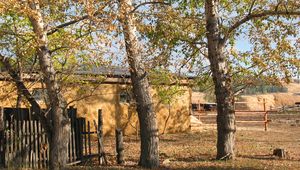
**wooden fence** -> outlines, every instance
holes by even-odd
[[[20,112],[20,109],[16,109],[14,113],[11,108],[4,108],[4,110],[0,111],[2,119],[2,126],[0,123],[0,167],[13,167],[44,168],[48,166],[49,162],[49,148],[47,135],[38,119],[31,119],[30,116],[26,115],[21,118],[18,116],[11,116],[7,118],[7,116],[13,114],[26,113],[31,114],[29,109],[25,109]],[[92,144],[94,141],[91,136],[98,133],[98,127],[95,120],[93,124],[95,131],[91,130],[92,125],[90,121],[88,121],[83,118],[77,118],[77,112],[75,108],[69,108],[68,112],[71,122],[71,131],[67,139],[69,141],[68,150],[68,160],[69,164],[81,163],[94,157],[99,157],[99,163],[104,152],[99,145]],[[99,109],[99,119],[102,118],[102,113]],[[98,120],[99,125],[100,120]]]
[[[267,131],[268,129],[268,124],[270,121],[268,118],[268,114],[272,112],[277,112],[273,110],[267,110],[266,106],[266,102],[264,98],[263,103],[263,110],[234,110],[235,112],[236,122],[239,123],[262,123],[264,127],[264,130]],[[207,118],[208,116],[212,116],[214,123],[216,114],[209,114],[209,115],[206,113],[208,112],[203,109],[200,109],[198,110],[193,111],[193,115],[200,120],[203,118]],[[235,102],[238,103],[243,103],[241,102]]]

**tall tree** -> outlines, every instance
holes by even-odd
[[[44,19],[42,15],[40,6],[39,1],[31,1],[29,4],[30,9],[32,10],[32,14],[29,15],[30,22],[31,22],[37,43],[37,54],[39,61],[40,68],[43,75],[43,81],[46,85],[47,95],[52,97],[49,97],[50,115],[52,122],[52,128],[51,132],[48,136],[50,152],[50,157],[51,161],[50,164],[50,168],[56,169],[56,168],[65,166],[67,162],[68,156],[67,150],[68,146],[68,140],[65,140],[65,137],[69,135],[70,131],[70,123],[66,109],[66,102],[62,96],[59,85],[57,82],[56,75],[51,57],[50,51],[48,47],[48,42],[47,31],[45,27]]]
[[[150,168],[154,168],[159,166],[159,147],[158,128],[157,124],[156,115],[154,111],[151,97],[149,84],[148,77],[148,73],[145,67],[144,63],[142,59],[142,50],[141,45],[138,39],[135,16],[133,10],[134,8],[131,0],[119,0],[120,10],[120,16],[119,18],[122,26],[124,38],[126,49],[127,58],[130,68],[131,79],[133,87],[134,96],[137,104],[137,109],[140,126],[141,150],[139,164],[140,166]]]
[[[234,158],[236,125],[233,105],[234,101],[234,90],[233,85],[236,78],[242,77],[246,84],[250,77],[263,76],[275,80],[283,80],[288,81],[291,77],[291,71],[293,67],[299,67],[298,59],[299,33],[298,24],[299,26],[300,3],[296,1],[267,1],[246,0],[238,1],[234,0],[224,1],[216,0],[192,1],[170,0],[170,2],[175,2],[172,9],[164,9],[157,21],[156,27],[147,27],[148,36],[157,47],[163,50],[166,46],[172,49],[171,53],[182,54],[186,56],[181,63],[184,65],[195,65],[200,72],[207,71],[212,76],[217,105],[217,129],[218,133],[217,146],[217,159],[223,159],[225,160]],[[240,50],[236,49],[236,44],[239,39],[245,39],[248,38],[249,44],[249,50]],[[208,65],[211,70],[206,70]]]
[[[31,1],[0,1],[1,20],[0,27],[1,27],[0,34],[0,63],[4,66],[15,83],[17,88],[32,106],[34,112],[38,115],[47,134],[49,143],[50,155],[49,159],[50,169],[58,169],[66,165],[68,156],[67,153],[68,140],[64,138],[70,134],[70,122],[66,111],[67,104],[62,94],[63,87],[62,86],[65,79],[69,78],[72,71],[83,64],[87,67],[92,64],[97,64],[98,60],[95,56],[102,58],[102,50],[92,50],[98,46],[92,43],[101,38],[96,38],[98,34],[90,23],[89,16],[100,15],[100,12],[104,7],[100,5],[96,6],[100,8],[89,14],[88,8],[85,3],[77,2],[68,2],[29,0]],[[46,111],[42,110],[40,105],[34,98],[31,93],[31,89],[25,83],[19,73],[19,69],[15,66],[19,60],[26,61],[22,68],[29,77],[33,71],[35,74],[35,78],[40,79],[43,87],[45,85],[46,95],[48,99],[46,102]],[[17,22],[18,31],[12,29]],[[19,40],[16,43],[15,39]],[[35,64],[37,59],[38,64]]]

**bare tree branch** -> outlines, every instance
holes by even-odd
[[[253,0],[249,9],[248,15],[251,15],[254,5],[256,1],[257,0]]]
[[[79,17],[73,20],[69,21],[65,23],[63,23],[51,29],[47,32],[47,35],[50,35],[58,31],[59,29],[72,25],[84,20],[89,18],[91,16],[89,15],[85,15],[80,17]],[[99,11],[102,11],[110,2],[111,1],[107,1],[102,7],[95,12],[92,16],[94,16],[94,17],[102,13]]]
[[[62,24],[55,27],[51,29],[49,29],[51,30],[47,32],[47,35],[50,35],[56,32],[60,29],[74,24],[86,19],[90,16],[89,15],[85,15],[81,17],[68,22]],[[99,13],[96,13],[93,15],[97,15]]]
[[[267,11],[263,11],[254,13],[254,12],[245,16],[245,17],[240,20],[236,22],[230,27],[229,28],[227,34],[226,34],[224,39],[226,40],[232,32],[238,28],[243,24],[251,20],[256,18],[260,18],[270,16],[278,16],[276,15],[285,16],[300,16],[300,11],[296,11],[280,10],[265,10]]]

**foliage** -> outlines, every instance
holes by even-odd
[[[154,69],[156,70],[151,70],[150,74],[149,78],[150,76],[151,83],[154,88],[156,91],[156,95],[159,99],[160,102],[164,104],[169,104],[175,101],[176,100],[176,96],[179,96],[183,94],[184,92],[180,86],[180,78],[166,70],[162,69]]]
[[[221,38],[227,40],[224,52],[227,57],[227,64],[230,69],[230,74],[240,85],[251,84],[249,77],[253,77],[260,80],[264,77],[270,77],[270,82],[274,83],[282,81],[289,82],[296,73],[300,66],[299,57],[299,2],[293,1],[261,1],[245,0],[239,1],[231,0],[229,1],[220,1],[219,10],[220,19],[219,26]],[[206,67],[210,65],[207,59],[207,46],[205,22],[205,10],[203,1],[182,0],[170,0],[173,8],[163,7],[160,14],[154,26],[149,27],[146,34],[155,47],[164,52],[168,51],[167,55],[169,59],[176,58],[177,70],[183,66],[189,71],[197,75],[205,77],[209,72]],[[270,11],[275,13],[278,11],[283,11],[279,14],[262,15]],[[250,48],[238,48],[242,41],[244,46],[246,44]],[[245,21],[250,15],[257,16]],[[281,14],[285,11],[289,11],[291,14]]]
[[[62,88],[66,91],[68,84],[77,82],[86,84],[88,78],[98,82],[103,82],[104,76],[84,77],[79,77],[73,74],[79,70],[84,69],[88,70],[93,67],[97,67],[110,64],[112,59],[109,54],[110,40],[110,36],[108,33],[112,27],[112,21],[94,17],[95,13],[104,17],[110,14],[102,9],[110,4],[105,1],[100,1],[91,5],[91,1],[39,1],[41,7],[41,11],[45,24],[45,31],[47,32],[48,46],[56,73],[56,79]],[[35,15],[35,11],[30,8],[29,2],[11,0],[13,1],[0,1],[0,54],[9,58],[10,62],[15,70],[25,72],[27,77],[33,76],[39,81],[43,76],[38,65],[37,48],[40,45],[35,36],[34,31],[29,18]],[[100,22],[103,25],[99,26]]]

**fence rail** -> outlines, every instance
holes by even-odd
[[[278,111],[274,110],[267,110],[266,107],[266,101],[264,98],[263,103],[263,110],[234,110],[235,112],[236,122],[243,123],[262,123],[264,126],[264,130],[267,131],[268,129],[268,125],[270,122],[270,120],[268,118],[269,113],[276,112]],[[204,110],[198,110],[193,112],[193,115],[199,119],[200,121],[203,117],[207,116],[207,112]],[[248,117],[255,116],[255,118],[249,118],[245,120],[245,117]],[[239,103],[243,103],[245,102],[241,102]]]

